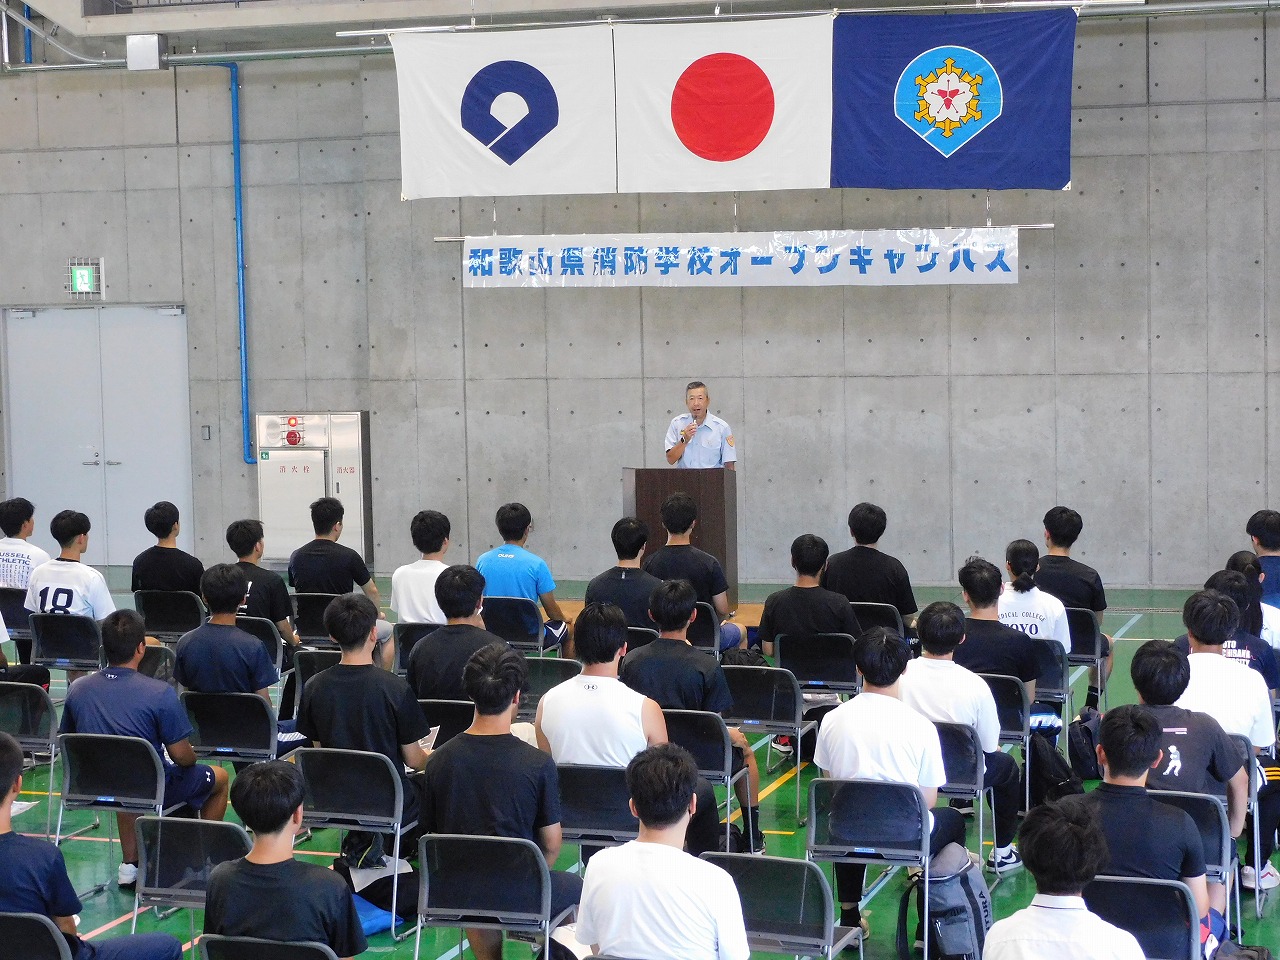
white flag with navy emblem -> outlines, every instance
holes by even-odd
[[[403,198],[603,193],[616,191],[616,149],[613,85],[612,28],[607,24],[528,31],[460,34],[399,32],[390,34],[398,72]]]

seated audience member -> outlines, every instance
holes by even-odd
[[[303,820],[304,781],[300,769],[294,763],[271,761],[252,764],[239,774],[231,788],[231,803],[246,828],[252,832],[254,846],[244,858],[215,865],[209,877],[204,923],[204,933],[288,942],[316,942],[326,944],[339,958],[351,958],[364,952],[367,944],[349,887],[335,871],[294,859],[293,846]]]
[[[30,683],[48,690],[50,681],[49,670],[42,666],[31,664],[10,664],[4,652],[0,649],[0,682]],[[2,616],[0,616],[0,641],[9,639],[7,627]]]
[[[880,551],[877,544],[887,528],[887,516],[882,507],[864,501],[851,509],[847,522],[856,546],[831,557],[820,579],[820,586],[843,595],[851,602],[887,603],[895,606],[907,626],[912,626],[918,609],[906,569],[898,559]]]
[[[1274,650],[1258,636],[1238,625],[1221,645],[1222,655],[1259,673],[1262,677],[1273,700],[1280,686],[1280,667]],[[1248,582],[1244,574],[1234,571],[1223,570],[1215,573],[1204,584],[1205,590],[1215,590],[1230,598],[1242,617],[1250,605],[1251,600]],[[1176,648],[1184,655],[1191,653],[1187,635],[1183,634],[1174,641]]]
[[[614,523],[611,538],[618,560],[616,566],[600,574],[589,582],[585,595],[585,603],[610,603],[622,609],[629,626],[653,629],[654,625],[648,614],[649,597],[661,581],[640,568],[650,531],[644,522],[632,517],[625,517]]]
[[[160,757],[165,773],[164,807],[182,803],[207,820],[223,820],[227,802],[228,776],[224,768],[199,764],[189,739],[193,730],[186,712],[173,689],[162,681],[137,673],[146,646],[142,617],[132,610],[112,612],[102,623],[102,646],[109,666],[74,683],[68,690],[59,731],[63,733],[85,733],[137,737],[148,741]],[[118,884],[125,888],[136,884],[138,855],[134,825],[137,815],[117,814],[122,862],[118,871]]]
[[[33,569],[51,559],[48,553],[28,541],[34,532],[34,505],[27,499],[19,497],[0,502],[0,532],[4,533],[0,541],[0,588],[19,589],[25,592]],[[14,640],[19,660],[23,664],[29,663],[31,658],[31,640]]]
[[[1105,838],[1092,808],[1079,803],[1050,803],[1037,806],[1028,811],[1019,832],[1020,846],[1027,868],[1035,879],[1037,891],[1029,906],[993,924],[988,932],[982,956],[988,960],[1143,960],[1143,951],[1133,935],[1110,924],[1088,911],[1082,896],[1083,889],[1102,871],[1108,856]]]
[[[862,631],[849,602],[844,596],[819,585],[821,575],[826,566],[829,551],[826,542],[816,535],[806,534],[795,539],[791,546],[791,565],[796,575],[794,586],[774,593],[766,598],[757,634],[766,655],[773,656],[773,639],[779,635],[803,637],[821,633],[842,633],[857,637]]]
[[[434,584],[436,602],[447,623],[418,640],[411,651],[407,665],[407,680],[418,699],[467,700],[462,676],[466,664],[475,652],[492,643],[504,641],[485,630],[481,612],[486,579],[474,568],[466,565],[453,565],[441,572]]]
[[[25,606],[31,613],[54,613],[87,616],[100,621],[116,609],[105,580],[98,570],[80,561],[88,546],[88,536],[91,526],[89,518],[82,513],[65,509],[54,516],[50,524],[51,535],[61,548],[59,556],[33,569],[29,578]]]
[[[665,499],[661,508],[662,523],[667,533],[666,544],[655,551],[643,562],[643,569],[662,581],[685,580],[693,586],[697,601],[710,604],[719,620],[719,646],[721,650],[746,646],[746,629],[730,621],[728,586],[720,561],[708,553],[691,545],[691,538],[698,515],[698,507],[692,497],[684,493],[674,493]]]
[[[650,614],[660,632],[659,638],[629,654],[622,661],[620,678],[627,686],[657,702],[662,709],[698,710],[723,714],[732,708],[733,702],[720,664],[714,657],[693,648],[687,638],[688,627],[697,615],[695,589],[685,579],[662,582],[650,599]],[[759,826],[759,776],[756,758],[744,734],[736,727],[729,727],[729,735],[734,747],[734,773],[746,766],[749,775],[735,783],[735,792],[741,806],[746,811],[753,850],[764,850],[764,838]]]
[[[953,661],[953,655],[965,642],[965,617],[959,607],[949,602],[936,602],[927,605],[917,618],[917,631],[923,650],[921,658],[913,661],[900,680],[900,697],[903,703],[931,721],[965,724],[975,729],[985,755],[984,787],[994,788],[995,848],[987,864],[998,873],[1016,870],[1023,864],[1014,842],[1022,797],[1019,769],[1012,756],[1001,751],[999,742],[1000,724],[994,697],[986,681]]]
[[[1040,590],[1036,585],[1034,576],[1039,560],[1038,550],[1031,541],[1021,539],[1010,542],[1006,551],[1006,566],[1011,578],[1010,584],[1003,589],[998,601],[998,613],[1001,623],[1019,630],[1032,638],[1053,640],[1069,652],[1071,648],[1071,640],[1064,604],[1055,597]]]
[[[402,622],[410,622],[444,624],[447,620],[436,599],[435,586],[437,578],[447,568],[443,560],[450,542],[451,525],[447,517],[438,511],[424,509],[414,516],[410,525],[410,534],[413,544],[420,554],[420,559],[397,568],[392,574],[390,607]]]
[[[568,622],[555,597],[556,584],[545,561],[527,549],[526,544],[533,528],[533,520],[528,508],[520,503],[506,503],[498,509],[494,520],[504,544],[481,555],[476,563],[476,569],[484,576],[486,583],[486,596],[523,598],[541,605],[546,617],[544,628],[544,646],[560,641],[564,643],[563,656],[572,658],[572,637]]]
[[[957,574],[969,612],[965,624],[965,642],[955,650],[954,662],[975,673],[1007,675],[1016,677],[1025,683],[1030,698],[1034,700],[1038,666],[1034,651],[1025,634],[998,621],[998,604],[1002,583],[1000,571],[995,565],[975,555],[969,558]]]
[[[12,828],[13,805],[22,790],[23,752],[16,739],[0,731],[0,783],[4,792],[0,800],[0,913],[37,913],[52,920],[67,942],[72,960],[180,960],[182,953],[181,943],[169,934],[155,933],[116,937],[106,940],[80,940],[76,921],[82,905],[71,883],[61,851],[47,840],[18,833]]]
[[[161,501],[148,508],[144,515],[144,522],[149,532],[157,538],[157,544],[143,551],[133,560],[131,588],[134,593],[140,590],[183,591],[199,594],[201,577],[204,572],[203,564],[195,557],[178,548],[176,542],[180,529],[178,508],[170,502]]]
[[[862,635],[855,644],[855,660],[863,681],[863,692],[824,716],[817,737],[814,762],[829,779],[859,779],[911,784],[920,787],[927,807],[932,808],[937,800],[937,789],[947,782],[939,735],[932,722],[901,701],[899,681],[911,660],[911,649],[904,639],[884,628],[873,628]],[[866,865],[838,863],[835,867],[836,896],[841,907],[840,925],[868,929],[860,914]],[[930,850],[936,852],[952,842],[965,844],[965,819],[956,809],[942,808],[930,811]]]
[[[245,519],[232,522],[226,530],[225,540],[237,559],[236,565],[246,577],[246,593],[238,611],[239,615],[269,620],[275,624],[286,646],[287,663],[292,661],[292,649],[300,644],[292,625],[293,608],[287,587],[282,576],[260,565],[265,546],[263,525],[259,520]]]
[[[1253,746],[1255,755],[1265,751],[1269,754],[1276,742],[1270,695],[1261,674],[1223,655],[1223,645],[1233,635],[1238,623],[1238,609],[1231,599],[1218,591],[1204,590],[1190,596],[1183,606],[1183,622],[1188,632],[1190,676],[1186,689],[1176,701],[1178,707],[1207,714],[1214,718],[1227,734],[1246,737]],[[1261,830],[1261,871],[1253,861],[1253,844],[1246,844],[1246,865],[1241,872],[1241,885],[1251,889],[1259,882],[1265,890],[1280,886],[1280,876],[1270,862],[1275,846],[1274,827]],[[1280,769],[1268,755],[1252,775],[1262,777],[1258,790],[1260,823],[1270,825],[1280,824]]]
[[[750,956],[740,899],[732,878],[724,870],[684,852],[686,830],[699,801],[696,795],[697,769],[692,757],[680,746],[665,744],[646,749],[631,760],[626,769],[631,811],[640,820],[639,839],[597,852],[586,868],[575,933],[580,941],[592,945],[593,954],[656,960],[746,960]]]
[[[375,752],[387,757],[401,775],[403,786],[403,823],[416,819],[419,811],[420,778],[405,775],[404,766],[421,771],[429,756],[418,743],[429,734],[428,724],[407,681],[373,663],[377,637],[377,610],[368,596],[346,593],[331,601],[324,614],[325,629],[341,649],[341,662],[309,678],[303,689],[296,730],[313,742],[314,746]]]
[[[559,786],[556,764],[550,756],[511,734],[511,727],[528,681],[528,668],[524,657],[501,642],[478,650],[467,663],[463,680],[469,697],[476,704],[473,725],[434,752],[425,772],[421,821],[423,832],[523,838],[537,843],[550,867],[555,866],[562,844]],[[579,901],[582,881],[578,876],[551,869],[551,912],[553,916]],[[478,960],[499,960],[503,949],[501,932],[469,928],[465,931]]]
[[[279,680],[279,675],[261,640],[235,626],[237,611],[247,591],[247,580],[238,565],[216,564],[202,575],[200,593],[210,613],[210,620],[180,638],[176,647],[175,679],[184,687],[201,693],[256,693],[270,704],[269,688]]]
[[[1274,606],[1280,606],[1280,512],[1269,509],[1263,509],[1254,513],[1247,522],[1246,532],[1250,538],[1252,547],[1263,575],[1261,580],[1263,591],[1261,601]]]
[[[1256,555],[1247,549],[1231,554],[1225,565],[1225,569],[1242,573],[1245,577],[1248,586],[1250,602],[1247,609],[1241,611],[1241,628],[1252,634],[1259,636],[1274,650],[1280,651],[1280,609],[1263,601],[1263,574]]]

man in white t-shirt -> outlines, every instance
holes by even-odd
[[[1006,553],[1006,566],[1012,581],[1003,588],[998,603],[999,621],[1034,638],[1055,640],[1069,653],[1072,646],[1065,607],[1060,599],[1037,588],[1034,577],[1039,561],[1038,548],[1031,541],[1020,539],[1009,543]]]
[[[0,531],[5,535],[0,541],[0,587],[26,591],[30,575],[34,568],[50,560],[49,553],[28,542],[34,531],[34,506],[28,499],[18,497],[0,502]],[[20,662],[25,664],[30,662],[31,641],[27,639],[15,640]]]
[[[956,604],[944,601],[929,604],[917,617],[917,631],[923,650],[921,658],[914,661],[900,681],[901,701],[932,721],[963,724],[974,727],[985,756],[984,787],[993,788],[993,811],[995,823],[995,848],[987,864],[998,873],[1010,872],[1023,866],[1014,842],[1021,797],[1019,768],[1011,755],[1001,752],[999,742],[1000,724],[995,700],[986,682],[978,675],[954,662],[954,652],[965,640],[965,615]]]
[[[421,553],[421,559],[399,567],[393,572],[390,605],[401,622],[445,624],[447,619],[435,597],[435,586],[438,576],[448,565],[443,561],[450,542],[451,525],[448,518],[438,511],[425,510],[417,513],[411,521],[410,534],[415,547]]]
[[[932,722],[901,701],[899,682],[911,659],[911,650],[904,639],[883,628],[874,628],[860,636],[854,648],[855,663],[863,679],[863,692],[824,716],[817,737],[814,762],[829,779],[862,779],[918,785],[929,808],[936,804],[938,788],[947,781],[939,737]],[[859,908],[865,877],[865,865],[836,864],[836,892],[841,908],[840,926],[864,927]],[[930,849],[936,852],[952,841],[964,845],[965,827],[963,816],[952,808],[931,811]]]
[[[586,868],[575,933],[580,942],[592,945],[593,954],[649,960],[746,960],[750,957],[740,899],[732,878],[723,869],[684,853],[685,833],[698,802],[694,792],[698,772],[692,757],[680,746],[665,744],[648,748],[631,760],[626,771],[632,813],[640,819],[639,839],[597,852]]]

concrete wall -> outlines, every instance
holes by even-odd
[[[1246,541],[1242,525],[1252,510],[1280,499],[1280,419],[1268,414],[1280,386],[1280,285],[1267,285],[1268,251],[1280,240],[1279,71],[1264,71],[1267,49],[1280,44],[1280,21],[1260,15],[1080,23],[1071,192],[991,194],[994,223],[1056,223],[1056,229],[1023,233],[1021,282],[1016,287],[834,290],[462,292],[459,245],[432,240],[461,233],[759,229],[982,224],[987,197],[974,191],[744,193],[716,194],[400,202],[395,73],[390,57],[251,64],[242,69],[253,408],[372,409],[376,561],[383,572],[412,557],[406,521],[420,506],[442,508],[455,522],[455,558],[474,557],[495,541],[492,512],[504,500],[524,500],[537,518],[533,544],[561,578],[585,578],[611,562],[607,531],[621,510],[621,467],[663,463],[662,434],[692,376],[710,382],[714,408],[734,426],[741,456],[741,574],[746,581],[787,580],[789,540],[816,531],[843,549],[848,506],[869,497],[890,511],[885,547],[901,556],[918,582],[949,582],[968,553],[999,559],[1009,538],[1039,535],[1042,511],[1060,501],[1082,510],[1087,528],[1077,551],[1113,584],[1196,584]],[[205,67],[150,75],[87,72],[0,78],[0,305],[59,304],[66,256],[108,252],[112,301],[184,303],[188,308],[193,436],[212,423],[212,441],[193,440],[197,547],[206,561],[222,557],[224,524],[255,511],[254,471],[241,462],[227,71]]]

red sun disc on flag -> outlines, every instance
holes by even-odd
[[[671,114],[674,130],[687,149],[703,159],[721,162],[739,159],[756,149],[768,133],[774,117],[775,105],[774,93],[767,75],[756,63],[740,55],[722,52],[702,57],[690,65],[680,76],[672,93]]]

